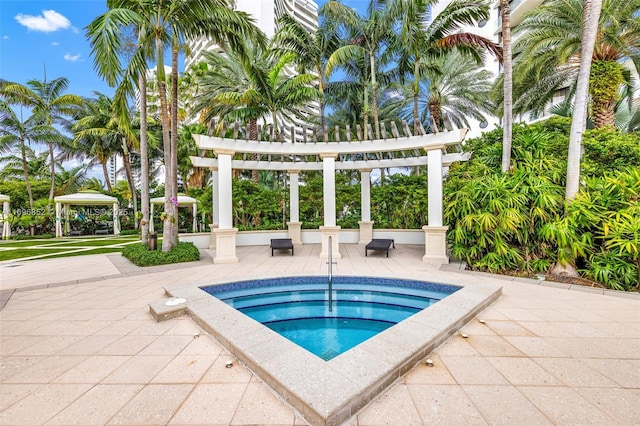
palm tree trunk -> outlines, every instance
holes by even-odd
[[[112,187],[108,172],[107,165],[106,161],[101,161],[101,165],[103,170],[103,174],[105,179],[105,184],[106,182],[108,192],[112,193]]]
[[[171,165],[173,181],[172,190],[172,194],[173,199],[177,200],[178,192],[177,178],[178,174],[177,163],[178,118],[178,55],[179,51],[177,43],[178,39],[174,35],[174,43],[172,49],[172,64],[171,87]],[[174,209],[175,224],[171,236],[173,245],[177,247],[178,241],[178,207]]]
[[[249,123],[249,140],[258,140],[257,120],[251,119]],[[252,181],[257,184],[259,181],[259,171],[255,169],[252,172]],[[255,161],[259,161],[258,154],[253,154],[251,158]]]
[[[129,187],[131,194],[135,221],[134,224],[134,228],[138,230],[138,224],[137,213],[138,209],[137,200],[137,193],[132,173],[131,165],[128,148],[126,150],[123,154],[123,159],[125,171]],[[123,143],[126,149],[126,143],[124,140]]]
[[[568,202],[574,200],[579,189],[582,134],[586,127],[588,94],[591,63],[598,27],[598,23],[602,5],[602,0],[584,0],[583,11],[581,57],[575,95],[575,103],[570,134],[567,167],[566,192],[565,197]]]
[[[171,160],[172,156],[171,148],[170,131],[171,126],[167,106],[166,77],[164,72],[163,49],[162,40],[156,39],[156,52],[157,56],[156,67],[156,75],[157,79],[161,110],[161,118],[164,155],[165,177],[165,186],[164,205],[166,218],[163,223],[163,237],[162,252],[168,252],[174,247],[172,238],[175,219],[175,211],[172,199],[173,188],[172,185],[175,180],[172,175],[172,164]]]
[[[25,144],[23,140],[21,140],[21,151],[23,171],[27,193],[28,194],[30,210],[34,208],[34,204],[32,192],[29,175],[28,168],[28,162],[26,156],[26,148]]]
[[[54,197],[55,193],[55,158],[54,147],[52,143],[48,143],[50,158],[51,163],[50,166],[50,171],[51,179],[49,195],[49,201],[47,207],[48,211],[50,208],[50,206],[53,202]]]
[[[442,126],[442,116],[441,105],[436,96],[432,96],[429,101],[428,106],[430,114],[437,126]]]
[[[326,123],[325,113],[324,90],[323,73],[321,67],[317,67],[316,71],[318,75],[319,101],[319,109],[321,125],[321,129],[325,129]]]
[[[372,105],[374,124],[374,130],[376,139],[380,140],[380,130],[378,113],[377,96],[377,83],[375,75],[375,59],[373,55],[371,55],[370,58],[371,73],[372,89]]]
[[[508,172],[510,168],[512,143],[512,88],[513,84],[512,77],[512,51],[511,40],[510,17],[510,4],[509,0],[500,0],[502,28],[503,62],[504,88],[503,86],[504,101],[503,124],[502,168],[502,172]]]
[[[147,137],[147,126],[146,75],[142,72],[139,78],[139,89],[141,102],[140,107],[140,144],[141,166],[141,209],[142,213],[141,230],[141,240],[143,245],[148,245],[150,211],[149,178],[148,138]]]
[[[418,62],[417,57],[414,66],[414,70],[413,93],[413,121],[414,135],[417,135],[419,130],[419,81]]]

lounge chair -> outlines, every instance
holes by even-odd
[[[391,245],[395,250],[395,243],[393,239],[374,239],[366,245],[365,250],[365,256],[368,256],[368,250],[386,251],[386,257],[389,257],[389,249]]]
[[[294,253],[294,247],[292,243],[292,240],[287,238],[282,238],[284,239],[271,239],[271,241],[270,245],[272,253],[272,257],[274,253],[274,250],[291,250],[291,254],[293,257]]]

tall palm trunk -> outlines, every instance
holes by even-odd
[[[416,57],[414,64],[414,73],[413,78],[414,76],[413,87],[413,121],[414,135],[417,135],[419,130],[419,73],[418,69],[419,65]]]
[[[257,126],[257,119],[251,119],[249,123],[249,139],[257,141],[259,136]],[[256,169],[252,169],[252,181],[257,184],[259,181],[259,171]],[[257,161],[259,160],[258,154],[252,154],[252,160]]]
[[[374,123],[374,130],[376,139],[380,139],[380,130],[378,113],[377,96],[377,83],[375,73],[375,59],[373,55],[370,55],[371,78],[372,84],[372,107]]]
[[[591,62],[598,28],[598,23],[602,5],[602,0],[584,0],[583,9],[581,56],[575,95],[575,103],[570,134],[567,167],[566,192],[565,197],[569,203],[574,199],[579,189],[582,134],[586,128],[587,108]]]
[[[512,74],[512,51],[511,40],[510,17],[510,4],[509,0],[500,0],[502,27],[503,65],[504,84],[503,91],[504,96],[503,129],[502,164],[502,172],[509,172],[511,160],[512,136],[512,112],[513,108],[512,101],[512,89],[513,85]]]
[[[137,198],[137,193],[133,177],[129,151],[126,141],[123,139],[122,143],[123,145],[123,161],[127,180],[131,194],[135,221],[134,222],[134,228],[138,230],[138,224],[137,213],[138,209]]]
[[[102,161],[100,162],[102,167],[103,173],[107,187],[108,192],[112,192],[112,185],[110,180],[108,171],[107,166],[107,161]]]
[[[26,188],[29,200],[30,209],[34,209],[34,203],[33,198],[28,169],[28,161],[26,155],[26,148],[24,140],[21,140],[21,147],[22,165]]]
[[[143,245],[148,245],[150,211],[149,178],[148,140],[147,135],[147,126],[146,75],[142,72],[139,78],[139,87],[141,103],[140,106],[140,144],[141,166],[141,209],[142,213],[141,232],[141,240]]]
[[[171,195],[174,200],[177,200],[178,192],[177,178],[178,174],[177,161],[178,122],[178,59],[179,49],[177,44],[178,40],[176,36],[174,36],[172,51],[171,92],[171,165],[173,182]],[[173,245],[177,247],[178,241],[178,233],[179,229],[178,222],[178,209],[176,205],[174,210],[175,224],[173,228],[171,236]]]
[[[50,159],[51,164],[50,165],[50,173],[51,179],[49,195],[49,199],[47,207],[49,211],[54,198],[55,192],[55,158],[54,147],[52,143],[48,143]]]
[[[316,71],[318,75],[319,102],[319,111],[320,115],[321,127],[324,130],[326,126],[325,108],[324,95],[324,85],[322,67],[317,67]]]
[[[442,111],[441,104],[436,96],[431,96],[429,100],[428,105],[430,115],[433,119],[437,126],[442,126]]]
[[[169,252],[174,246],[172,236],[174,231],[175,215],[175,207],[171,198],[173,193],[172,159],[170,132],[171,123],[168,112],[166,86],[166,80],[164,71],[163,48],[161,40],[157,38],[156,45],[157,62],[156,60],[157,71],[156,73],[158,84],[158,88],[160,100],[163,147],[164,151],[165,181],[165,186],[164,205],[166,218],[163,223],[163,237],[162,252]]]

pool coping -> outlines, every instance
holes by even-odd
[[[170,297],[187,299],[181,306],[203,329],[215,338],[235,357],[253,371],[286,401],[299,411],[304,418],[313,425],[336,425],[345,422],[475,316],[501,296],[502,289],[499,285],[485,282],[480,278],[465,276],[465,283],[461,284],[453,279],[438,279],[436,283],[460,286],[461,289],[329,361],[325,361],[200,289],[204,285],[224,284],[238,280],[211,280],[206,283],[165,286],[165,291]],[[299,275],[258,276],[254,279],[280,278]],[[417,279],[410,276],[392,276],[386,278]]]

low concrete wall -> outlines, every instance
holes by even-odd
[[[423,230],[405,230],[373,229],[373,238],[394,239],[396,244],[409,244],[424,245],[425,239]],[[237,233],[236,238],[236,246],[269,245],[272,238],[287,238],[288,235],[286,230],[279,231],[242,231]],[[209,249],[211,233],[188,233],[179,235],[179,240],[183,242],[192,242],[197,247],[201,249]],[[303,229],[301,232],[301,239],[304,244],[321,244],[322,240],[322,236],[319,230],[311,229]],[[359,240],[359,231],[356,229],[344,229],[340,231],[339,242],[346,244],[357,244]]]

